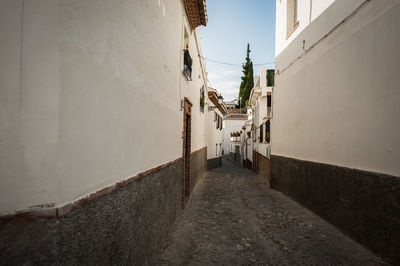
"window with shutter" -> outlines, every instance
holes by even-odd
[[[266,125],[266,134],[265,138],[266,142],[270,143],[270,120],[267,120]]]

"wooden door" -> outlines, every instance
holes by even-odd
[[[185,96],[184,103],[183,126],[183,164],[182,187],[182,207],[183,209],[189,198],[190,194],[190,176],[191,142],[191,110],[192,104]]]

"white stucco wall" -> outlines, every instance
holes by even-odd
[[[253,150],[267,157],[267,147],[270,147],[270,144],[265,142],[266,131],[265,130],[265,124],[266,118],[268,114],[267,110],[267,94],[272,92],[272,87],[264,87],[260,89],[260,93],[253,94],[252,102],[253,114],[254,121],[256,129],[256,141],[253,145]],[[263,140],[262,144],[259,140],[260,134],[260,126],[263,122],[264,125],[263,130]],[[272,121],[272,117],[270,120]]]
[[[200,87],[204,84],[197,54],[194,34],[189,30],[190,53],[193,59],[193,81],[186,81],[181,73],[183,61],[183,28],[189,29],[181,1],[117,1],[71,0],[60,1],[44,0],[27,1],[17,0],[5,0],[0,2],[0,125],[0,214],[10,213],[36,205],[49,204],[61,205],[151,168],[176,159],[182,156],[182,144],[183,114],[180,107],[181,99],[188,97],[192,102],[192,152],[206,146],[206,115],[199,111]]]
[[[222,120],[223,116],[221,113],[217,108],[211,111],[206,110],[208,109],[207,106],[205,112],[207,112],[207,159],[211,159],[219,157],[222,155],[222,130],[218,129],[217,128],[217,121],[214,121],[215,113],[217,113],[221,118]],[[209,106],[214,106],[214,104],[209,100],[208,102]],[[217,151],[216,148],[216,144],[218,145]],[[221,143],[221,147],[220,149],[220,145]]]
[[[251,161],[252,161],[253,150],[252,149],[252,137],[248,137],[247,134],[247,133],[251,132],[251,124],[247,122],[244,124],[246,128],[243,132],[241,136],[241,149],[242,158],[243,160],[247,159]]]
[[[224,152],[224,154],[229,154],[230,150],[231,152],[230,145],[230,134],[233,132],[241,131],[242,130],[242,126],[246,123],[246,119],[226,119],[226,116],[223,122],[224,127],[223,128],[223,136],[222,145]],[[240,145],[240,144],[241,143],[237,144]]]
[[[278,56],[299,33],[304,29],[326,9],[336,0],[298,0],[298,8],[297,12],[299,25],[297,29],[287,38],[287,0],[276,0],[276,33],[275,40],[276,44],[275,49],[275,55]],[[351,0],[350,2],[354,1],[355,2],[359,0]]]
[[[273,100],[274,116],[271,130],[272,154],[366,170],[396,175],[400,175],[400,113],[399,103],[400,99],[400,54],[397,49],[400,45],[400,2],[396,0],[370,1],[345,23],[307,52],[302,51],[302,41],[306,39],[306,44],[311,44],[326,34],[356,8],[362,1],[337,0],[317,18],[280,53],[276,60],[276,69],[281,73],[276,76]],[[285,19],[277,17],[277,21]]]

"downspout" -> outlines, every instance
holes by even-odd
[[[182,19],[181,36],[181,46],[180,53],[179,70],[179,96],[180,108],[181,112],[183,110],[183,106],[182,101],[183,101],[182,96],[181,82],[182,78],[182,73],[181,69],[182,63],[182,54],[184,43],[183,44],[184,28],[184,20],[185,12],[183,9],[182,15]],[[183,132],[182,135],[183,137]],[[182,4],[183,6],[183,3]]]

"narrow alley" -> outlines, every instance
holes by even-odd
[[[368,265],[385,264],[382,260],[366,249],[346,236],[327,222],[280,193],[266,187],[264,180],[250,171],[240,167],[229,159],[225,158],[222,167],[208,172],[198,184],[181,217],[177,220],[172,238],[158,261],[158,265],[205,265],[216,264],[220,265],[301,264],[314,265],[329,264],[333,265],[342,264],[355,264]]]

